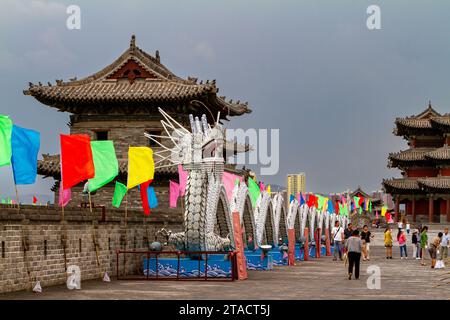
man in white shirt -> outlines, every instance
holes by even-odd
[[[339,221],[336,221],[331,233],[334,243],[334,256],[333,261],[337,261],[337,255],[339,255],[339,258],[342,262],[342,242],[344,238],[344,229],[339,225]]]

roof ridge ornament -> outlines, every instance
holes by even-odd
[[[136,42],[135,44],[136,38],[134,34],[131,36],[130,45],[130,50],[133,51],[134,51],[134,50],[136,47]]]

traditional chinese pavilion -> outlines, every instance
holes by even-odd
[[[384,189],[393,196],[395,203],[395,211],[397,219],[401,204],[405,204],[405,212],[407,216],[411,216],[413,221],[444,222],[450,222],[450,114],[441,114],[434,110],[430,103],[427,109],[418,115],[404,118],[396,118],[394,134],[402,137],[408,141],[409,149],[395,153],[389,154],[389,166],[400,169],[403,177],[383,180]]]
[[[213,122],[220,111],[221,120],[227,120],[231,116],[238,116],[252,112],[246,103],[228,101],[222,96],[218,95],[219,90],[215,80],[198,82],[193,76],[183,79],[177,76],[161,63],[159,51],[153,56],[136,47],[134,34],[128,48],[112,63],[96,73],[79,80],[74,78],[67,82],[58,79],[54,85],[30,84],[23,94],[32,96],[43,104],[71,114],[69,125],[71,134],[88,134],[92,140],[113,140],[119,162],[119,181],[126,181],[127,173],[127,152],[129,146],[149,146],[158,151],[159,147],[144,136],[144,132],[161,135],[164,130],[160,122],[162,118],[158,110],[159,106],[181,123],[190,128],[188,114],[196,116],[207,115],[208,121]],[[43,160],[38,161],[38,173],[46,177],[51,177],[55,179],[53,190],[57,201],[60,176],[59,155],[43,154]],[[159,199],[166,203],[168,179],[177,179],[177,168],[167,166],[156,171],[153,185],[161,189],[156,191]],[[93,197],[96,203],[110,206],[115,184],[111,183],[98,191]],[[72,205],[80,205],[83,184],[72,189]],[[133,189],[129,195],[131,206],[140,206],[139,194]],[[227,142],[226,148],[239,152],[248,150],[248,146],[239,146]],[[232,166],[227,169],[233,170]]]

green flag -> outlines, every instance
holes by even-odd
[[[4,204],[6,204],[6,200],[5,199],[1,199],[1,203]]]
[[[251,202],[253,207],[255,207],[256,203],[257,200],[260,194],[260,188],[256,182],[251,178],[248,178],[248,189],[250,196]]]
[[[6,166],[11,164],[11,160],[12,152],[11,143],[12,129],[13,125],[12,121],[8,116],[0,115],[0,166]]]
[[[318,210],[321,211],[322,211],[324,204],[324,202],[325,198],[323,196],[319,195],[317,195],[318,199]]]
[[[372,203],[370,199],[369,201],[369,212],[373,211],[372,210]]]
[[[355,208],[359,208],[360,207],[359,203],[360,197],[356,196],[354,196],[354,200]]]
[[[348,206],[346,203],[344,206],[343,204],[344,214],[344,215],[348,216],[349,213]]]
[[[89,191],[92,192],[102,187],[112,181],[118,174],[118,163],[114,147],[113,141],[91,141],[91,147],[93,158],[95,170],[95,175],[93,179],[89,179]]]
[[[112,206],[119,208],[123,199],[127,192],[127,187],[123,184],[119,182],[116,181],[114,193],[112,202]]]

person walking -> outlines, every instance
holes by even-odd
[[[392,259],[392,248],[393,242],[391,229],[390,229],[389,225],[388,225],[385,230],[384,235],[384,245],[386,249],[386,259]]]
[[[426,265],[424,261],[425,255],[425,250],[427,249],[428,245],[428,236],[427,234],[428,228],[427,226],[423,226],[420,235],[420,239],[421,257],[421,265],[424,266]]]
[[[366,225],[363,226],[363,230],[361,233],[361,238],[363,247],[362,248],[363,257],[363,261],[367,261],[366,260],[370,261],[370,246],[371,238],[373,238],[374,237],[369,230],[368,226]]]
[[[342,260],[342,242],[344,238],[344,231],[342,227],[340,227],[339,221],[336,221],[331,233],[333,238],[334,246],[334,256],[333,261],[337,261],[337,257],[338,255],[341,262]]]
[[[413,253],[413,258],[416,258],[414,259],[419,260],[420,258],[420,243],[418,237],[418,231],[415,229],[414,228],[412,235]]]
[[[406,240],[407,240],[405,232],[401,229],[399,229],[398,232],[397,236],[397,240],[399,244],[400,252],[400,256],[402,260],[404,258],[403,255],[404,254],[406,260],[407,258],[407,251]]]
[[[445,261],[448,257],[449,238],[449,229],[446,227],[444,230],[441,242],[441,256],[443,261]]]
[[[436,264],[437,254],[437,252],[440,246],[442,237],[443,237],[443,233],[441,232],[439,232],[437,236],[437,237],[434,238],[429,247],[429,251],[431,260],[431,268],[434,268]]]
[[[348,279],[351,280],[353,272],[353,266],[354,270],[355,279],[358,280],[360,271],[360,264],[362,245],[362,241],[360,238],[358,230],[354,230],[349,238],[346,242],[346,246],[348,257],[349,264],[348,271]]]
[[[344,241],[348,239],[352,234],[353,229],[352,224],[353,223],[348,223],[347,227],[344,232]]]

